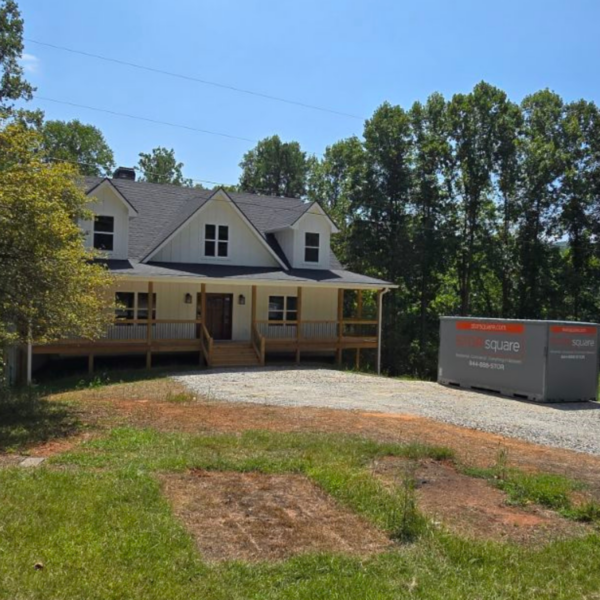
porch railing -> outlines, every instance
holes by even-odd
[[[207,366],[212,367],[213,339],[210,335],[205,325],[201,323],[200,328],[200,341],[202,353],[204,356]]]
[[[265,364],[265,338],[260,332],[258,328],[256,322],[252,327],[251,336],[251,340],[252,346],[258,358],[261,365],[264,366]]]
[[[345,340],[349,341],[356,338],[367,339],[377,338],[377,320],[320,321],[281,321],[265,320],[256,322],[257,332],[268,340]]]
[[[109,326],[107,332],[102,338],[103,339],[114,341],[143,341],[148,339],[150,327],[150,340],[192,340],[198,338],[197,329],[200,323],[193,321],[153,321],[149,326],[147,321],[142,322],[124,321],[119,321]]]

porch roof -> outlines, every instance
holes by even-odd
[[[118,276],[141,278],[219,279],[240,282],[263,282],[276,284],[281,283],[293,283],[320,284],[330,286],[338,285],[342,286],[355,285],[375,288],[398,287],[386,281],[351,272],[343,269],[323,270],[295,269],[286,270],[273,268],[202,264],[153,262],[143,263],[132,260],[107,260],[102,261],[112,273]]]

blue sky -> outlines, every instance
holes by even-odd
[[[27,78],[38,88],[38,95],[257,140],[276,133],[286,140],[297,140],[307,152],[319,154],[332,142],[362,132],[363,123],[384,100],[407,107],[437,90],[448,97],[457,92],[467,92],[483,79],[505,90],[513,100],[519,101],[527,94],[548,86],[568,100],[583,98],[600,102],[600,3],[596,0],[452,0],[325,0],[279,1],[105,0],[101,3],[76,0],[20,0],[26,37],[353,114],[362,118],[344,117],[121,66],[25,42]],[[118,165],[135,165],[139,153],[160,145],[175,149],[186,176],[225,183],[237,183],[240,159],[253,143],[142,122],[35,99],[34,104],[45,111],[48,119],[77,119],[100,127],[114,152]]]

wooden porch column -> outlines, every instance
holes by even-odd
[[[299,286],[297,289],[297,322],[296,329],[297,327],[296,336],[296,363],[299,364],[301,355],[300,346],[301,339],[302,337],[301,333],[302,323],[302,287]]]
[[[377,368],[377,375],[381,374],[381,339],[382,327],[383,305],[383,296],[389,289],[385,290],[378,290],[377,293],[377,350],[376,348],[377,356],[376,366]]]
[[[148,285],[148,297],[147,308],[148,312],[147,321],[147,341],[146,364],[146,368],[150,369],[152,365],[152,352],[151,348],[152,340],[153,314],[153,282],[149,280]]]
[[[200,330],[200,334],[199,336],[201,345],[200,354],[200,363],[201,365],[204,358],[207,362],[208,367],[208,357],[204,357],[204,353],[202,347],[204,336],[203,329],[206,324],[206,284],[202,283],[201,285],[200,302],[200,306],[201,320],[199,326]]]
[[[202,325],[206,327],[206,284],[202,282],[201,287],[201,317]]]
[[[339,367],[342,363],[342,346],[341,348],[343,333],[343,312],[344,290],[340,288],[338,291],[338,308],[337,312],[338,328],[338,345],[336,353],[336,362]]]
[[[357,319],[360,320],[362,319],[363,307],[363,291],[361,290],[357,290]]]
[[[251,326],[253,332],[256,323],[257,309],[257,286],[253,284],[252,289],[252,293],[251,304],[252,302],[251,311]]]

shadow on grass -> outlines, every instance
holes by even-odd
[[[44,400],[35,388],[25,388],[18,390],[0,390],[0,452],[16,452],[24,450],[32,446],[53,440],[69,437],[81,431],[82,425],[74,409],[66,403]]]
[[[56,394],[78,390],[95,389],[117,384],[162,379],[174,374],[190,372],[195,371],[190,368],[171,368],[143,369],[106,369],[95,373],[91,375],[85,374],[78,374],[51,379],[40,380],[39,385],[44,395],[49,394]]]

